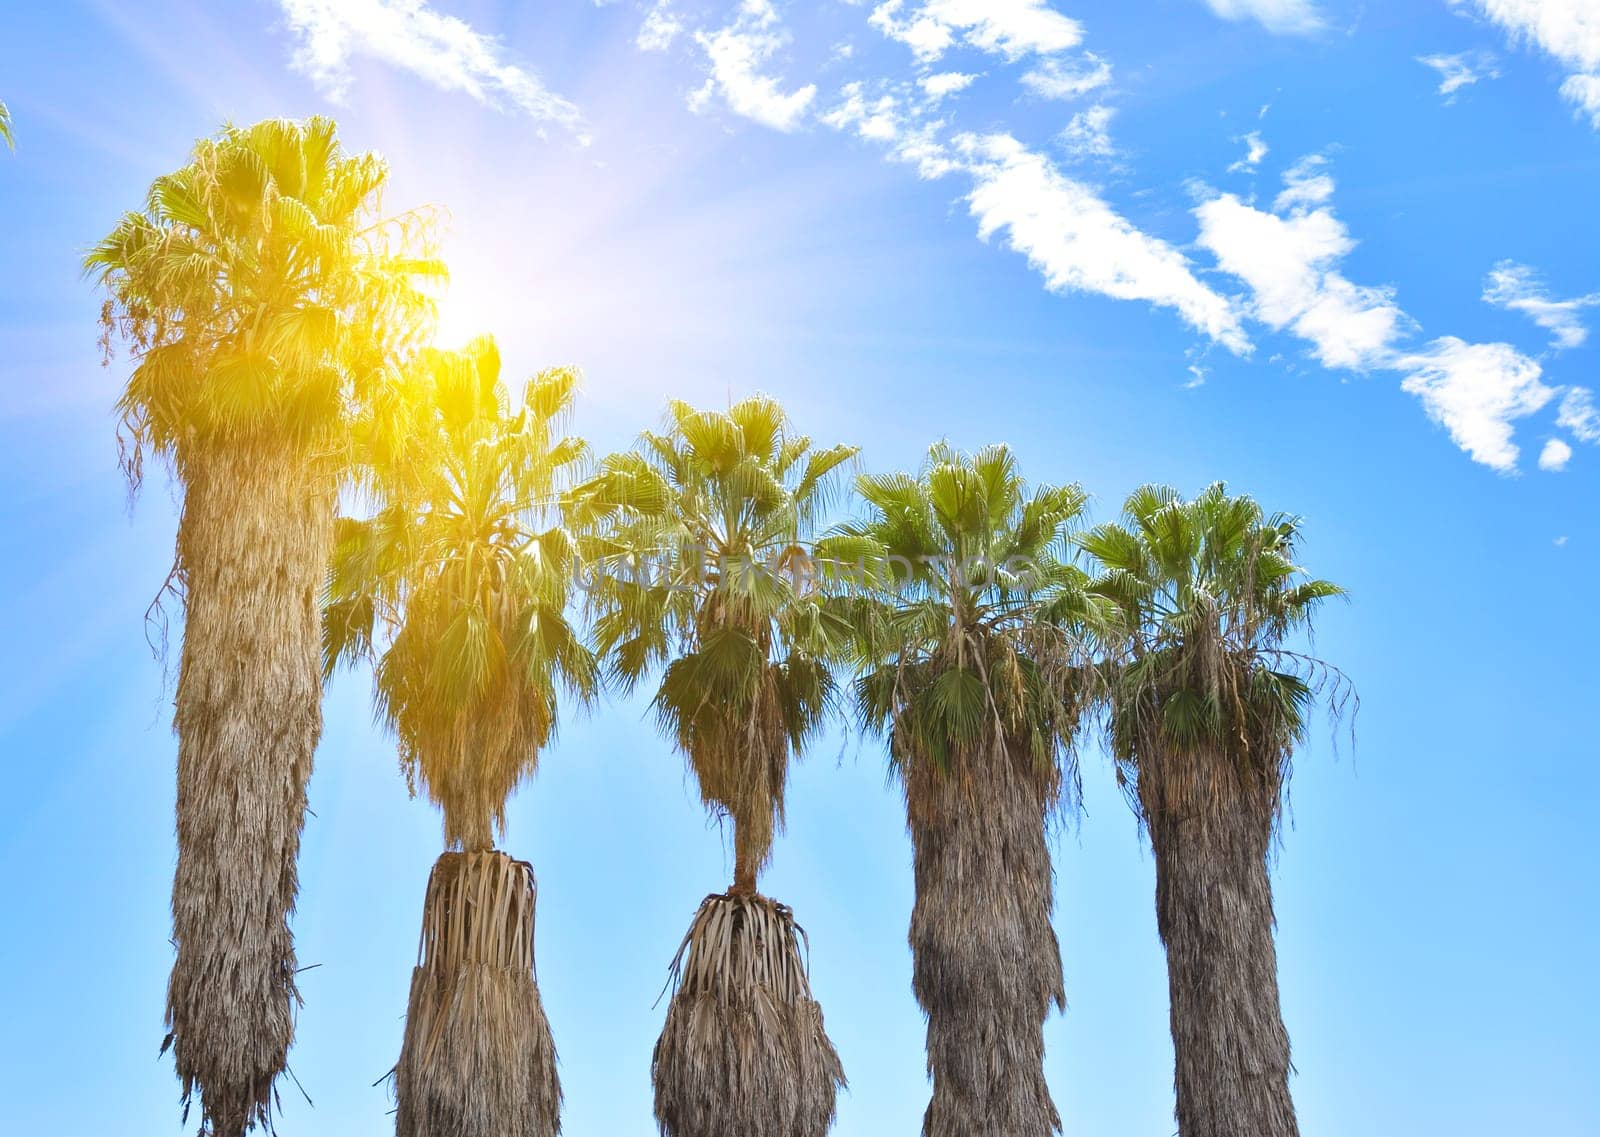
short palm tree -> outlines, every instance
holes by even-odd
[[[1294,749],[1318,691],[1346,692],[1343,676],[1285,646],[1292,634],[1306,629],[1320,602],[1343,593],[1337,585],[1308,577],[1295,560],[1302,533],[1299,518],[1265,514],[1250,497],[1230,495],[1220,482],[1188,501],[1168,487],[1146,486],[1127,498],[1123,522],[1098,526],[1079,540],[1102,568],[1088,591],[1111,602],[1120,646],[1108,667],[1111,743],[1121,779],[1151,841],[1156,866],[1158,927],[1168,955],[1171,1021],[1176,1055],[1177,1118],[1181,1137],[1293,1137],[1299,1132],[1289,1090],[1290,1048],[1279,1005],[1268,856]]]
[[[598,688],[599,667],[565,615],[573,574],[573,546],[560,522],[558,496],[586,451],[581,441],[558,434],[573,400],[576,378],[571,370],[547,370],[526,385],[520,408],[510,406],[493,340],[479,339],[460,352],[424,351],[373,419],[371,487],[379,507],[368,519],[342,519],[327,599],[325,667],[330,674],[341,661],[372,654],[379,712],[397,736],[404,771],[442,809],[446,849],[431,874],[425,902],[421,954],[413,976],[403,1048],[395,1070],[399,1137],[550,1137],[559,1132],[560,1092],[553,1041],[535,980],[533,954],[535,887],[531,866],[492,849],[510,794],[535,768],[556,730],[558,688],[588,703]]]
[[[631,689],[659,668],[661,676],[654,703],[660,722],[686,757],[705,804],[733,821],[735,857],[733,887],[704,901],[673,967],[678,983],[653,1060],[656,1118],[666,1137],[819,1137],[831,1126],[842,1070],[809,987],[791,911],[756,892],[758,879],[782,820],[788,767],[820,725],[834,696],[827,660],[830,627],[805,571],[805,542],[826,504],[833,473],[853,458],[852,447],[813,449],[809,439],[795,434],[777,402],[756,396],[716,413],[673,402],[665,433],[645,432],[637,450],[613,456],[577,494],[579,519],[594,528],[589,544],[596,579],[590,595],[596,642],[621,688]]]
[[[1065,1008],[1061,957],[1052,924],[1053,874],[1047,833],[1052,813],[1067,798],[1074,779],[1070,748],[1082,714],[1085,669],[1050,614],[1057,594],[1081,584],[1081,574],[1064,561],[1066,530],[1081,512],[1086,497],[1077,485],[1026,487],[1010,449],[995,445],[968,456],[942,444],[933,447],[919,473],[860,477],[856,484],[870,515],[835,529],[819,546],[819,557],[838,575],[856,635],[858,709],[868,729],[887,732],[892,767],[903,788],[914,851],[916,893],[910,932],[916,997],[927,1016],[927,1060],[934,1087],[922,1130],[926,1137],[1044,1137],[1061,1126],[1043,1074],[1043,1025],[1052,1004]]]
[[[188,165],[153,182],[144,209],[126,214],[85,259],[85,268],[104,288],[103,343],[126,339],[134,365],[119,404],[125,470],[137,487],[146,453],[167,460],[184,494],[172,577],[186,613],[174,724],[178,736],[177,861],[172,901],[175,954],[166,1015],[186,1107],[198,1092],[207,1131],[232,1137],[269,1120],[276,1078],[285,1070],[298,998],[290,920],[297,888],[296,862],[313,754],[321,730],[318,598],[332,534],[334,502],[348,462],[350,415],[418,334],[431,307],[417,284],[442,272],[426,253],[416,216],[382,219],[377,208],[388,170],[379,157],[345,153],[329,119],[230,127],[196,145]]]

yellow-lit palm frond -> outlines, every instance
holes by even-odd
[[[379,712],[397,733],[404,769],[443,810],[447,843],[487,849],[511,792],[533,769],[555,732],[560,688],[586,703],[595,695],[599,676],[596,661],[565,615],[575,564],[575,546],[560,522],[558,496],[587,456],[582,442],[560,434],[575,395],[577,375],[569,369],[551,369],[530,380],[515,408],[500,377],[500,359],[493,341],[484,337],[461,351],[426,350],[392,382],[364,424],[363,447],[370,461],[366,486],[380,507],[368,518],[342,520],[326,606],[324,672],[357,655],[374,656]]]
[[[102,311],[104,348],[118,337],[128,340],[135,366],[119,404],[133,478],[146,448],[175,461],[180,471],[207,448],[265,439],[278,451],[298,453],[338,450],[345,444],[341,424],[390,375],[396,359],[425,333],[433,305],[422,288],[445,273],[431,253],[430,218],[422,212],[384,218],[379,210],[388,167],[374,154],[349,155],[340,147],[333,120],[318,117],[229,127],[196,145],[187,166],[154,181],[143,210],[127,213],[85,258],[84,268],[109,294]]]

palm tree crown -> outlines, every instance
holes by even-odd
[[[368,482],[382,504],[369,519],[340,519],[327,605],[324,673],[345,660],[374,650],[374,635],[384,642],[375,669],[380,712],[398,735],[403,766],[443,811],[447,844],[487,850],[513,788],[532,771],[555,729],[559,686],[586,704],[597,692],[598,666],[565,616],[573,575],[573,545],[560,521],[559,496],[587,454],[583,441],[559,434],[576,392],[577,374],[569,369],[547,370],[527,383],[520,407],[511,408],[494,341],[483,337],[457,352],[430,349],[421,353],[366,422],[363,439],[371,470]]]
[[[1113,748],[1129,788],[1160,758],[1215,746],[1237,751],[1244,785],[1269,793],[1274,810],[1293,744],[1303,735],[1308,707],[1323,678],[1340,678],[1318,661],[1284,647],[1286,639],[1307,628],[1322,601],[1345,594],[1337,584],[1310,577],[1294,560],[1302,534],[1301,519],[1283,514],[1267,515],[1250,496],[1230,496],[1225,485],[1217,482],[1188,502],[1169,486],[1143,486],[1126,500],[1123,522],[1103,524],[1080,536],[1079,542],[1102,566],[1087,591],[1106,600],[1124,659],[1107,670],[1113,690],[1111,724]],[[1188,781],[1180,778],[1165,789],[1179,791]]]
[[[892,759],[901,766],[926,762],[947,773],[956,754],[974,747],[1021,744],[1047,777],[1076,729],[1077,710],[1047,672],[1052,664],[1067,661],[1066,640],[1045,617],[1087,579],[1065,559],[1067,526],[1080,515],[1087,496],[1078,485],[1026,487],[1011,449],[997,444],[969,457],[941,443],[931,448],[922,473],[861,476],[856,485],[873,516],[836,527],[819,546],[819,557],[835,575],[856,586],[847,590],[854,649],[864,670],[857,687],[859,709],[869,728],[890,730]]]
[[[102,311],[104,347],[117,335],[131,342],[137,363],[119,403],[129,472],[137,480],[145,447],[174,459],[180,473],[203,452],[221,446],[266,438],[278,449],[299,453],[339,447],[344,416],[383,378],[399,351],[421,335],[433,305],[418,285],[443,278],[443,266],[427,254],[427,214],[376,217],[388,167],[377,155],[344,153],[332,120],[315,116],[302,122],[270,119],[248,127],[230,126],[197,144],[188,165],[153,182],[144,209],[127,213],[85,259],[85,267],[110,293]]]
[[[638,450],[612,456],[577,495],[580,517],[594,528],[589,547],[597,574],[590,594],[596,641],[619,685],[628,690],[659,665],[663,671],[653,706],[695,772],[703,801],[730,814],[735,824],[736,884],[749,890],[770,852],[776,825],[781,825],[788,763],[815,730],[832,699],[834,684],[826,662],[832,629],[808,574],[805,547],[833,488],[831,476],[857,453],[849,445],[814,449],[809,438],[795,433],[780,405],[759,395],[716,413],[672,402],[665,432],[644,432]]]

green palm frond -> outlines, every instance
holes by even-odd
[[[717,412],[671,402],[662,431],[644,431],[635,450],[608,457],[570,499],[568,518],[580,530],[594,643],[612,681],[629,690],[654,674],[660,676],[653,704],[661,726],[687,758],[705,803],[734,817],[741,866],[751,872],[766,860],[782,811],[788,764],[812,737],[835,700],[830,662],[840,651],[845,625],[828,616],[807,548],[815,526],[832,502],[839,471],[856,457],[855,446],[817,447],[797,432],[776,400],[759,394]]]
[[[533,771],[555,732],[560,690],[582,706],[597,697],[600,666],[566,616],[576,557],[575,541],[561,523],[560,496],[582,470],[587,451],[580,441],[561,434],[577,390],[577,375],[568,368],[543,371],[526,385],[521,406],[511,406],[494,341],[484,337],[455,352],[428,348],[400,373],[363,424],[366,489],[378,506],[368,519],[341,518],[325,606],[324,672],[358,657],[373,657],[380,715],[398,736],[403,767],[444,811],[447,841],[486,847],[513,788]]]
[[[1321,602],[1346,595],[1337,584],[1308,577],[1295,558],[1302,538],[1302,520],[1288,515],[1267,515],[1251,497],[1231,495],[1224,484],[1216,482],[1188,501],[1168,486],[1143,486],[1127,498],[1122,523],[1101,525],[1078,537],[1078,545],[1097,562],[1097,573],[1084,587],[1085,598],[1098,602],[1109,656],[1102,670],[1109,686],[1111,745],[1136,804],[1139,777],[1152,774],[1153,763],[1209,753],[1233,753],[1247,783],[1267,793],[1274,810],[1293,746],[1303,736],[1312,703],[1323,694],[1337,713],[1354,694],[1343,674],[1319,660],[1289,651],[1286,638],[1309,625]],[[1180,775],[1166,781],[1179,786],[1193,781]]]
[[[925,764],[947,773],[965,752],[988,747],[1029,756],[1031,776],[1041,779],[1053,801],[1063,785],[1075,785],[1070,753],[1084,704],[1082,682],[1092,673],[1080,658],[1080,623],[1099,614],[1087,597],[1084,574],[1069,563],[1066,537],[1082,512],[1087,498],[1078,485],[1028,487],[1008,446],[990,446],[970,456],[939,443],[916,474],[866,475],[856,481],[869,516],[837,526],[818,545],[818,559],[834,571],[828,579],[838,618],[850,631],[850,659],[859,672],[855,690],[857,710],[868,729],[888,731],[892,758],[905,775],[909,764]]]

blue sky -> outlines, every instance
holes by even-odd
[[[0,560],[0,745],[10,761],[0,847],[9,882],[0,971],[11,977],[0,1049],[0,1129],[76,1135],[177,1135],[176,1083],[159,1060],[172,840],[170,697],[140,621],[172,554],[173,492],[153,478],[131,511],[115,463],[112,404],[123,369],[98,365],[95,298],[76,270],[80,252],[222,120],[334,112],[348,144],[390,157],[393,209],[434,201],[450,210],[444,337],[495,332],[513,375],[571,362],[587,375],[577,427],[603,449],[623,446],[673,395],[712,404],[757,388],[777,394],[818,441],[860,443],[868,468],[909,467],[932,439],[1013,443],[1035,480],[1081,480],[1102,518],[1145,479],[1196,489],[1217,477],[1308,518],[1307,563],[1354,594],[1324,617],[1316,648],[1354,677],[1363,698],[1354,751],[1319,728],[1296,762],[1291,821],[1276,871],[1280,968],[1303,1131],[1323,1137],[1576,1137],[1600,1132],[1597,873],[1593,841],[1597,531],[1600,256],[1600,10],[1593,0],[1152,0],[1136,5],[1064,0],[516,5],[475,0],[123,4],[106,1],[9,9],[0,90],[16,120],[17,152],[1,157],[0,472],[9,555]],[[639,704],[616,704],[572,722],[512,806],[506,846],[532,860],[542,880],[538,958],[576,1137],[651,1133],[648,1070],[666,965],[700,897],[726,885],[732,858]],[[291,1062],[315,1109],[286,1087],[284,1133],[354,1137],[390,1131],[383,1075],[395,1058],[425,876],[440,841],[433,810],[407,798],[390,743],[371,726],[367,678],[349,674],[331,688],[302,859],[298,933],[307,1002]],[[879,746],[837,733],[795,769],[789,819],[764,888],[793,906],[811,935],[814,983],[853,1086],[840,1104],[839,1137],[915,1132],[926,1100],[921,1022],[909,989],[910,850]],[[1150,858],[1096,748],[1084,753],[1087,816],[1059,834],[1057,915],[1071,1008],[1048,1025],[1048,1074],[1069,1133],[1109,1137],[1171,1134],[1171,1056]]]

